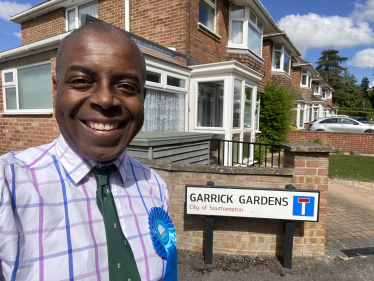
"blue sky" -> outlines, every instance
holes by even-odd
[[[287,33],[301,52],[304,58],[314,64],[320,56],[321,52],[325,49],[331,48],[338,49],[341,56],[348,57],[349,61],[343,65],[349,68],[349,71],[355,75],[358,81],[361,81],[364,76],[368,77],[373,87],[374,85],[374,0],[316,0],[312,1],[298,0],[261,0],[263,4],[273,18]],[[11,22],[7,20],[9,15],[13,15],[30,7],[42,2],[42,0],[0,0],[0,51],[16,47],[21,44],[20,35],[20,25]]]

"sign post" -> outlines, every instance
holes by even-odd
[[[273,219],[284,220],[285,242],[283,265],[286,268],[291,268],[292,262],[292,253],[294,226],[294,221],[305,221],[318,222],[320,191],[316,190],[296,190],[293,185],[287,185],[285,189],[242,188],[219,186],[221,187],[214,186],[214,182],[208,182],[206,186],[186,185],[186,199],[185,206],[186,214],[191,215],[202,215],[206,216],[205,242],[205,264],[212,264],[213,246],[213,216],[239,217]]]
[[[204,256],[204,260],[205,264],[212,264],[213,262],[213,217],[211,216],[206,216],[206,220],[205,237],[205,243]],[[210,181],[208,182],[207,183],[207,187],[214,187],[214,182]]]

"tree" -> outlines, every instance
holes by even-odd
[[[357,84],[357,80],[353,74],[352,74],[347,70],[345,70],[342,76],[341,83],[341,88],[335,91],[334,94],[336,97],[334,101],[342,107],[352,108],[355,107],[359,106],[358,101],[361,103],[361,87]]]
[[[261,96],[260,122],[259,126],[263,136],[272,140],[279,142],[286,142],[288,134],[290,130],[290,125],[292,118],[292,110],[294,101],[296,97],[296,93],[292,91],[283,85],[280,86],[277,82],[270,82],[265,85],[264,92]]]
[[[317,62],[318,66],[316,68],[323,80],[336,90],[333,96],[333,101],[335,104],[339,100],[344,100],[344,92],[340,91],[343,86],[342,83],[342,73],[348,69],[343,67],[340,64],[348,60],[348,57],[342,57],[338,55],[339,51],[333,49],[329,49],[321,52],[321,56]]]

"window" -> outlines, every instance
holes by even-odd
[[[289,74],[290,74],[291,60],[291,56],[289,51],[282,45],[274,45],[273,52],[273,70],[281,70]]]
[[[211,82],[198,82],[198,99],[197,126],[208,127],[223,127],[223,104],[224,82],[222,81],[215,81]]]
[[[142,133],[151,132],[176,131],[185,131],[185,100],[186,94],[181,93],[177,93],[167,92],[160,90],[150,89],[148,88],[147,92],[147,96],[144,102],[144,122],[143,126],[141,130]]]
[[[67,31],[69,31],[80,27],[81,25],[81,15],[83,14],[87,14],[92,16],[98,18],[98,0],[88,2],[84,4],[75,6],[70,8],[66,9],[66,27]]]
[[[53,107],[52,102],[52,91],[51,68],[50,62],[40,63],[7,70],[3,70],[3,86],[4,112],[34,112],[43,113],[43,110],[49,112],[50,114]]]
[[[199,22],[212,31],[215,32],[215,27],[216,7],[216,0],[200,0],[199,3]]]
[[[252,113],[252,93],[253,89],[252,88],[246,87],[245,90],[245,100],[244,119],[244,128],[249,128],[251,127]]]
[[[325,120],[324,120],[319,123],[338,123],[338,119],[336,118],[330,118]]]
[[[326,92],[324,89],[322,92],[322,98],[325,99],[326,99]]]
[[[159,73],[154,72],[150,71],[147,70],[146,79],[147,82],[160,83],[161,83],[161,74]]]
[[[341,118],[340,121],[340,123],[345,124],[353,124],[356,122],[353,120],[345,118]]]
[[[234,86],[233,105],[233,128],[236,129],[240,129],[241,113],[241,106],[242,86],[242,81],[235,79]]]
[[[257,95],[256,102],[255,120],[256,123],[255,124],[255,130],[259,131],[259,124],[260,108],[260,102],[261,100],[259,92]]]
[[[302,87],[306,87],[311,88],[311,75],[309,71],[307,70],[302,70],[301,85]]]
[[[317,107],[313,108],[314,114],[314,119],[315,119],[319,118],[319,109],[320,108]]]
[[[253,12],[248,7],[244,6],[239,6],[232,4],[230,8],[230,38],[229,45],[232,45],[234,47],[243,47],[249,49],[257,55],[261,57],[262,53],[262,42],[263,24]]]
[[[314,91],[315,95],[320,95],[320,91],[321,87],[320,89],[320,83],[317,82],[315,83],[315,87]]]

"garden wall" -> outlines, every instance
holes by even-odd
[[[288,140],[289,143],[302,142],[311,142],[317,138],[325,144],[329,144],[332,148],[338,149],[344,152],[350,153],[352,151],[358,151],[364,154],[374,154],[374,134],[356,133],[342,133],[320,132],[298,131],[292,131],[289,133]]]
[[[178,243],[177,248],[203,252],[204,240],[205,217],[186,215],[184,207],[185,201],[185,185],[206,185],[208,181],[213,181],[216,186],[233,186],[241,188],[250,187],[273,188],[285,188],[285,185],[291,183],[298,189],[320,190],[321,194],[319,222],[295,222],[293,256],[324,256],[328,178],[329,153],[333,150],[328,147],[310,143],[284,145],[284,162],[285,168],[258,168],[210,166],[179,164],[143,159],[138,160],[151,167],[163,177],[169,188],[170,202],[169,212],[176,229]],[[283,221],[264,219],[238,218],[227,217],[214,217],[213,253],[244,255],[265,255],[269,256],[282,255],[283,251],[284,236]]]

